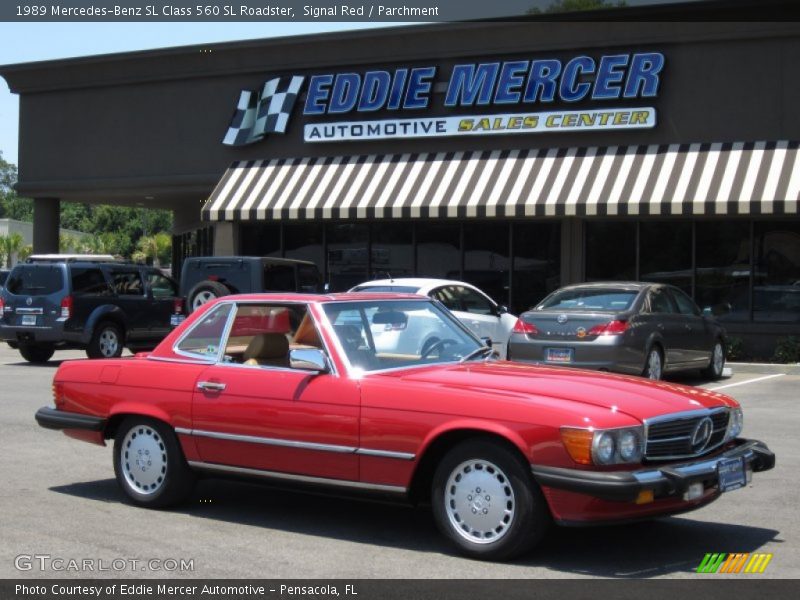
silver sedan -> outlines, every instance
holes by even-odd
[[[707,378],[718,379],[722,375],[725,359],[725,332],[708,311],[701,312],[692,300],[682,290],[668,285],[634,282],[603,282],[572,285],[553,292],[538,305],[520,316],[511,333],[507,354],[511,360],[612,371],[661,379],[666,372],[700,369]]]

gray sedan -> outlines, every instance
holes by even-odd
[[[710,379],[718,379],[722,375],[725,359],[725,331],[707,311],[701,312],[689,296],[679,289],[668,285],[645,283],[604,282],[573,285],[556,290],[534,308],[521,314],[509,339],[508,358],[512,360],[612,371],[661,379],[665,372],[699,369]]]

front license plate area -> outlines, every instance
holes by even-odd
[[[717,466],[720,492],[727,492],[746,486],[746,470],[744,458],[733,458],[731,459],[724,459],[719,462]]]
[[[569,363],[573,361],[574,350],[571,348],[545,348],[545,359],[547,362],[562,363]]]
[[[36,326],[36,315],[22,315],[21,321],[21,325],[24,326]]]

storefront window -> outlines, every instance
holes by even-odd
[[[696,224],[696,288],[695,299],[700,308],[710,307],[713,313],[722,321],[749,321],[750,243],[750,223],[746,221],[730,222],[718,222],[701,222]]]
[[[327,271],[330,290],[334,292],[345,291],[369,279],[368,270],[369,225],[365,224],[344,223],[327,225]]]
[[[281,243],[280,238],[281,232],[279,224],[242,224],[240,230],[240,244],[242,255],[249,256],[270,256],[281,257]]]
[[[406,277],[414,276],[413,224],[407,223],[380,222],[372,224],[371,271],[371,279]]]
[[[323,228],[322,224],[306,223],[283,224],[284,248],[284,256],[287,258],[311,261],[322,271],[324,267],[323,234]]]
[[[800,223],[796,222],[790,223],[756,222],[754,246],[755,258],[755,277],[753,295],[753,316],[755,321],[770,322],[800,322]]]
[[[548,294],[560,286],[560,223],[513,223],[513,292],[509,308],[513,314],[518,314],[534,306]]]
[[[691,295],[692,275],[692,227],[691,222],[683,221],[671,221],[661,222],[645,221],[640,224],[640,270],[639,279],[643,281],[672,284]]]
[[[419,222],[417,226],[417,276],[422,277],[429,277],[461,280],[461,271],[460,228],[459,223],[425,223]]]
[[[586,281],[615,280],[634,280],[636,275],[636,222],[629,222],[590,221],[586,223],[585,267]]]
[[[510,227],[507,222],[495,223],[478,222],[464,224],[464,267],[463,280],[478,287],[498,303],[504,305],[509,305],[510,277],[509,237]]]

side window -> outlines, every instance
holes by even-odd
[[[178,344],[176,348],[178,352],[198,358],[216,358],[227,321],[232,308],[231,304],[224,304],[214,308],[199,321]]]
[[[462,306],[464,311],[471,313],[483,315],[495,315],[496,311],[493,305],[483,296],[474,290],[464,287],[459,287],[455,288],[460,292]]]
[[[144,294],[144,290],[142,278],[138,270],[116,270],[111,272],[112,286],[114,291],[117,295],[140,296]]]
[[[177,289],[174,283],[166,277],[158,273],[150,272],[147,275],[147,281],[154,298],[156,299],[175,298],[178,294]]]
[[[223,362],[251,366],[277,367],[290,368],[289,354],[291,349],[311,346],[320,347],[321,343],[317,335],[306,305],[298,304],[257,304],[243,303],[238,306],[225,345]]]
[[[650,310],[651,313],[664,314],[675,313],[672,303],[666,293],[663,289],[656,288],[650,292],[649,298]]]
[[[263,286],[265,291],[296,291],[295,274],[294,267],[290,265],[267,264],[264,269],[264,277]]]
[[[671,289],[670,292],[677,305],[679,314],[697,316],[699,315],[699,311],[693,301],[682,291],[678,289]]]
[[[100,268],[92,267],[73,267],[71,270],[71,275],[72,293],[77,296],[82,295],[102,295],[106,296],[111,295],[111,290]]]
[[[451,286],[436,289],[430,294],[432,298],[442,303],[448,310],[455,311],[460,311],[461,309],[460,301],[456,292],[456,287]]]

